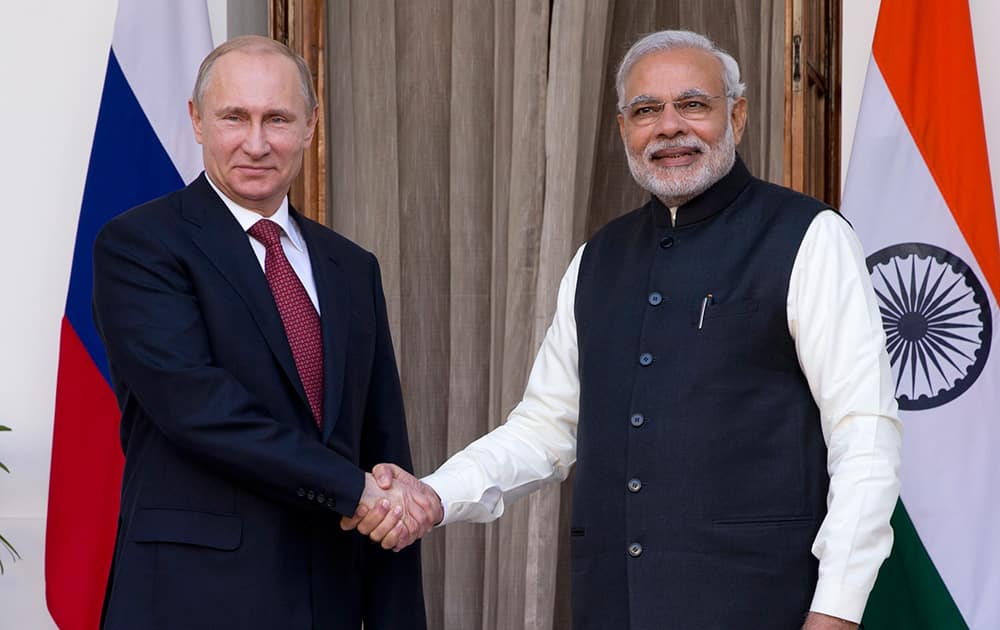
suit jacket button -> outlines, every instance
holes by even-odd
[[[639,362],[641,366],[650,366],[653,362],[653,354],[646,352],[648,353],[642,353],[639,358]]]
[[[670,249],[674,244],[674,239],[668,236],[661,239],[660,242],[660,247],[664,249]]]
[[[310,500],[314,500],[315,496],[315,492],[311,490],[310,489],[307,493],[307,498]]]
[[[297,491],[297,495],[300,497],[305,497],[306,495],[306,491],[302,488],[300,487]]]
[[[643,414],[637,413],[630,416],[630,422],[632,426],[637,428],[642,426],[645,421]]]
[[[331,497],[326,500],[326,504],[328,508],[333,509],[335,506],[335,502],[334,498]]]
[[[316,500],[317,502],[321,504],[325,502],[325,495],[321,493],[317,495]]]
[[[629,480],[627,486],[629,491],[633,493],[637,493],[641,490],[642,484],[641,480],[638,478],[633,478]]]
[[[648,296],[648,303],[653,306],[657,306],[661,304],[663,300],[662,294],[656,291],[652,291]]]
[[[642,545],[637,542],[632,542],[628,547],[627,551],[629,556],[633,558],[637,558],[642,555],[643,550]]]

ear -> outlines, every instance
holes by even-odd
[[[312,112],[309,120],[307,123],[307,129],[304,141],[304,145],[307,146],[312,142],[318,120],[319,106],[317,105]]]
[[[624,117],[620,112],[617,116],[617,120],[620,136],[622,140],[623,144],[627,145],[626,139],[626,135],[624,123],[625,123]]]
[[[737,146],[740,142],[746,125],[747,115],[747,100],[741,96],[733,104],[731,112],[731,123],[733,131],[734,142]]]
[[[194,134],[196,142],[203,145],[202,130],[202,121],[200,113],[192,100],[188,99],[188,103],[189,115],[191,119]]]

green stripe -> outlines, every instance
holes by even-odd
[[[863,620],[864,630],[969,630],[967,625],[925,549],[901,501],[897,505],[891,521],[894,532],[894,545],[890,555],[881,568],[874,588],[869,599]]]

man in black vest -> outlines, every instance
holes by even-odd
[[[503,426],[473,443],[421,482],[391,466],[376,468],[375,475],[410,489],[412,498],[446,522],[491,520],[502,515],[504,504],[576,469],[571,530],[573,627],[580,629],[774,630],[856,628],[879,568],[893,543],[889,519],[899,491],[900,430],[881,321],[860,245],[845,220],[821,202],[752,177],[734,151],[744,131],[747,107],[736,61],[699,34],[667,30],[644,37],[625,55],[618,72],[619,126],[633,176],[653,196],[646,205],[608,224],[577,252],[561,284],[555,316],[534,364],[524,397]],[[363,510],[343,525],[370,532],[382,514]],[[382,539],[383,545],[409,542],[395,531]]]

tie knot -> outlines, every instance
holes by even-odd
[[[280,244],[281,228],[277,223],[266,219],[262,219],[255,223],[248,231],[249,235],[263,244],[267,249]]]

